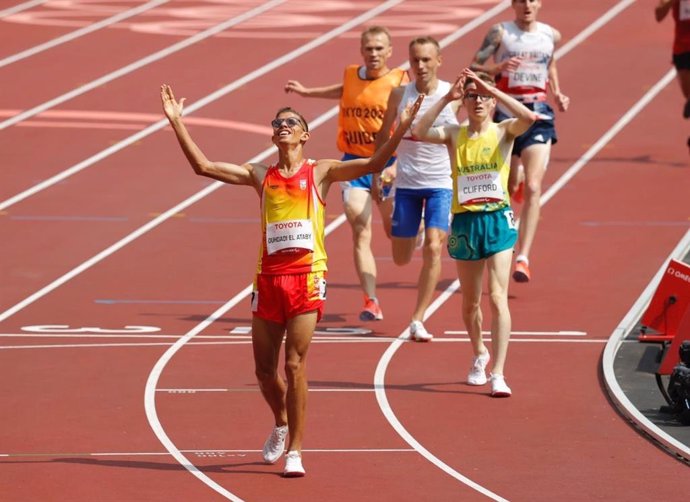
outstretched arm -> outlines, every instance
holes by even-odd
[[[424,95],[420,95],[417,100],[406,108],[401,115],[397,126],[394,132],[389,139],[376,150],[373,156],[366,158],[355,159],[346,161],[330,160],[323,160],[318,163],[323,175],[323,179],[329,182],[338,181],[346,181],[354,179],[369,173],[381,171],[396,149],[405,133],[406,133],[415,117],[424,98]]]
[[[244,185],[250,185],[260,189],[260,181],[257,185],[254,171],[263,167],[257,164],[249,164],[239,165],[228,163],[210,161],[192,139],[182,119],[183,104],[186,98],[181,98],[179,103],[175,98],[171,87],[164,83],[161,87],[161,99],[164,112],[170,123],[181,147],[186,157],[196,174],[208,177],[231,184]]]
[[[285,92],[288,93],[293,92],[304,97],[314,97],[332,99],[340,99],[342,95],[343,87],[342,83],[319,87],[308,88],[304,86],[297,80],[289,80],[284,87]]]

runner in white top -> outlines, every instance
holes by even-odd
[[[417,341],[429,341],[434,337],[427,332],[422,323],[426,309],[431,302],[441,272],[441,257],[448,230],[452,190],[449,153],[446,146],[419,141],[408,133],[398,147],[392,225],[392,251],[394,262],[398,265],[405,265],[412,260],[422,215],[424,219],[423,263],[418,280],[417,302],[411,317],[410,336]],[[384,143],[388,136],[384,131],[388,131],[407,105],[421,94],[426,95],[419,116],[448,93],[452,84],[438,79],[437,73],[441,63],[440,45],[433,37],[417,37],[409,44],[409,62],[416,81],[391,91],[381,130],[377,137],[377,142]],[[434,125],[457,124],[456,114],[459,104],[457,100],[442,110]]]
[[[569,98],[561,92],[554,54],[555,47],[561,41],[561,34],[551,26],[537,21],[537,16],[542,4],[542,0],[511,0],[516,17],[514,21],[497,24],[490,29],[474,59],[471,69],[475,71],[483,71],[495,76],[497,80],[497,88],[520,101],[536,113],[538,120],[526,133],[515,139],[509,185],[514,202],[524,202],[521,217],[517,256],[513,278],[518,282],[528,282],[532,276],[529,267],[529,256],[536,232],[540,210],[541,185],[548,162],[552,145],[557,142],[553,110],[547,103],[547,88],[551,91],[556,105],[562,113],[569,108]],[[494,120],[500,121],[511,116],[505,109],[498,107]],[[493,55],[493,63],[488,61]]]

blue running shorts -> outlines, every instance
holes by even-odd
[[[558,140],[555,128],[554,117],[554,111],[547,102],[538,102],[534,103],[525,103],[524,105],[539,115],[539,119],[524,133],[515,139],[512,155],[520,156],[523,149],[535,144],[545,144],[549,142],[553,145],[557,143]],[[494,114],[494,121],[499,122],[511,117],[498,110]]]
[[[485,259],[497,253],[514,247],[518,235],[513,212],[511,208],[507,207],[491,212],[466,212],[454,214],[447,245],[450,256],[457,260],[475,261]]]
[[[403,238],[416,237],[418,232],[421,219],[424,213],[425,228],[437,228],[447,233],[449,228],[450,213],[452,197],[452,189],[413,189],[397,188],[394,197],[394,210],[392,218],[392,236]]]
[[[348,189],[362,189],[371,192],[373,176],[372,174],[368,174],[353,180],[342,182],[340,184],[342,190],[344,191]],[[342,161],[364,158],[360,156],[345,153],[341,159]],[[392,187],[389,184],[384,190],[383,196],[387,198]],[[397,158],[394,156],[390,158],[385,167],[392,165]]]

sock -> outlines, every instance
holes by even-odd
[[[527,265],[529,265],[529,260],[527,256],[521,254],[516,257],[516,262],[523,262]]]

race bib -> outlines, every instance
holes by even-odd
[[[679,20],[681,21],[685,21],[690,20],[690,0],[680,0],[679,11]]]
[[[321,300],[326,300],[327,283],[326,282],[325,277],[322,276],[315,278],[316,282],[316,289],[318,293],[318,298]]]
[[[507,223],[510,229],[512,229],[517,230],[517,226],[515,220],[514,213],[512,210],[508,210],[504,212],[504,216],[506,217]]]
[[[547,72],[543,64],[532,61],[523,60],[515,71],[509,72],[509,87],[523,87],[527,86],[532,87],[536,87],[542,89],[546,89]]]
[[[301,248],[313,251],[314,247],[314,243],[313,228],[311,220],[305,219],[303,220],[292,220],[273,223],[268,223],[266,227],[266,240],[267,252],[269,255],[290,248]]]
[[[491,202],[502,202],[505,198],[505,193],[500,182],[499,172],[495,171],[490,171],[476,174],[468,174],[462,175],[457,178],[457,186],[458,202],[462,205],[470,205]]]

